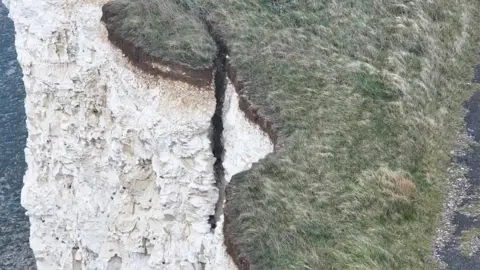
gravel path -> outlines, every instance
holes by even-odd
[[[442,268],[447,269],[475,270],[480,269],[480,90],[474,93],[463,105],[467,111],[465,118],[466,130],[466,134],[458,137],[464,137],[459,140],[459,147],[465,149],[454,154],[454,161],[450,170],[450,189],[444,209],[444,224],[439,230],[439,234],[434,252],[435,257],[441,262]],[[476,65],[472,83],[480,83],[480,65]]]

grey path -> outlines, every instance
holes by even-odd
[[[445,247],[439,253],[441,259],[446,265],[446,269],[475,270],[480,269],[480,90],[472,95],[464,104],[467,113],[465,119],[467,135],[474,140],[467,153],[455,157],[455,161],[458,166],[466,168],[465,178],[467,180],[464,187],[464,191],[454,212],[451,221],[453,228],[451,237],[447,242]],[[477,65],[474,70],[474,74],[472,82],[476,84],[480,84],[480,65]]]
[[[20,204],[20,193],[22,185],[22,180],[26,167],[24,159],[24,151],[27,134],[25,119],[24,101],[25,95],[21,70],[16,59],[13,23],[7,16],[7,9],[0,1],[0,270],[15,270],[32,269],[34,262],[28,241],[29,233],[29,224],[24,210]]]

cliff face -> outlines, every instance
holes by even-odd
[[[27,96],[25,102],[29,135],[25,152],[28,166],[22,192],[22,204],[26,209],[31,225],[30,243],[40,269],[235,269],[223,246],[222,219],[217,222],[217,229],[212,230],[208,220],[214,214],[219,192],[215,184],[213,165],[215,161],[209,136],[216,101],[212,87],[199,88],[184,82],[168,80],[147,74],[132,66],[119,50],[108,41],[106,30],[101,22],[101,7],[106,1],[85,0],[77,1],[43,0],[5,1],[15,25],[18,59],[22,68]],[[230,86],[224,108],[224,135],[226,180],[273,150],[273,146],[266,135],[246,119],[239,109],[235,93]]]

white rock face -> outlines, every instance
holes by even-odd
[[[230,181],[232,176],[251,167],[252,163],[257,161],[273,151],[274,147],[268,136],[259,127],[248,120],[238,106],[239,103],[238,96],[232,84],[228,81],[225,97],[223,112],[224,132],[223,130],[222,140],[225,152],[223,165],[225,169],[225,175],[226,181]]]
[[[27,95],[25,103],[29,136],[27,142],[26,157],[28,166],[22,192],[22,205],[26,208],[31,224],[30,242],[36,258],[38,270],[49,269],[235,269],[223,246],[222,223],[212,234],[208,220],[209,216],[214,214],[219,192],[215,185],[213,170],[214,159],[208,136],[215,105],[213,89],[199,89],[183,83],[169,81],[145,74],[130,65],[118,49],[108,42],[106,30],[100,21],[102,6],[107,0],[4,0],[15,24],[18,59],[22,68]],[[227,118],[224,139],[226,146],[226,166],[228,177],[246,168],[273,149],[271,144],[261,131],[244,118],[232,93],[229,109],[224,111]]]

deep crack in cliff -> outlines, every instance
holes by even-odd
[[[279,129],[278,121],[267,117],[264,108],[253,103],[248,98],[248,90],[247,81],[238,74],[233,64],[229,59],[229,51],[225,37],[226,36],[221,27],[214,22],[204,19],[210,35],[217,45],[217,55],[214,62],[214,73],[216,107],[212,122],[212,147],[216,161],[214,167],[215,177],[219,195],[215,208],[215,214],[209,218],[212,233],[217,226],[223,225],[222,232],[224,236],[223,242],[227,253],[233,261],[237,269],[250,269],[250,260],[246,252],[235,242],[231,224],[232,217],[227,215],[228,204],[232,197],[234,186],[230,182],[232,176],[238,173],[249,169],[251,164],[239,170],[238,164],[231,165],[232,155],[231,120],[229,113],[231,106],[236,106],[246,121],[257,128],[259,132],[265,135],[272,148],[266,152],[251,146],[247,147],[249,152],[254,151],[255,155],[262,153],[256,161],[266,157],[268,153],[274,152],[283,146],[283,141]],[[228,93],[233,88],[233,97]],[[244,141],[243,143],[251,144],[251,142]],[[235,126],[240,125],[240,123],[235,122]]]
[[[216,105],[214,114],[212,117],[212,131],[211,138],[213,154],[216,160],[214,164],[214,169],[216,185],[219,191],[219,197],[215,207],[215,211],[214,215],[211,215],[208,222],[211,226],[212,231],[216,228],[217,222],[223,214],[225,194],[225,190],[227,183],[225,177],[225,169],[223,165],[224,149],[222,138],[224,128],[223,123],[223,111],[227,81],[226,59],[228,54],[228,50],[226,45],[223,41],[220,36],[214,33],[212,24],[207,22],[207,25],[210,33],[217,45],[217,54],[214,63],[214,86]]]

